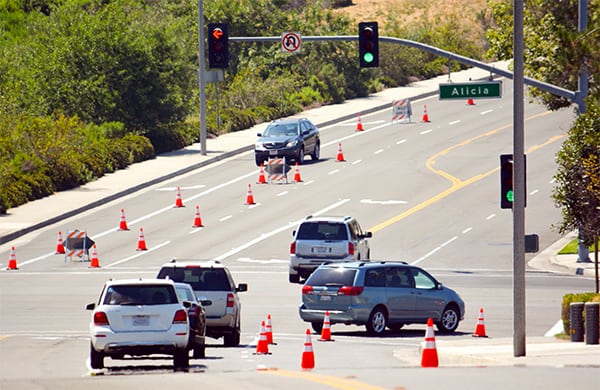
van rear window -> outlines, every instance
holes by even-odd
[[[321,267],[314,271],[306,282],[305,285],[318,286],[353,286],[357,269],[352,269],[337,267]]]

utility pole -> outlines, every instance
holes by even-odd
[[[203,0],[198,0],[198,24],[199,46],[199,71],[200,107],[200,133],[201,155],[207,155],[206,144],[207,135],[206,124],[206,93],[205,89],[206,83],[205,65],[204,34]]]

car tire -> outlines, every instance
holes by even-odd
[[[323,326],[323,322],[319,321],[310,322],[313,329],[317,334],[321,334]]]
[[[261,164],[263,164],[265,160],[257,156],[255,156],[255,161],[257,166],[261,166]]]
[[[300,276],[297,274],[289,274],[289,282],[292,283],[299,283],[300,281]]]
[[[366,324],[367,333],[371,336],[378,336],[382,335],[387,325],[387,314],[385,309],[381,307],[376,307],[371,313],[368,320]]]
[[[460,320],[460,314],[458,309],[456,305],[450,304],[443,311],[441,316],[440,321],[436,322],[436,325],[440,333],[450,333],[454,332],[457,328],[459,324]]]
[[[183,349],[179,349],[174,353],[173,358],[173,365],[175,370],[186,369],[189,367],[189,352],[187,348]]]
[[[305,153],[303,145],[299,150],[298,153],[298,155],[296,159],[296,162],[300,165],[304,164],[304,161]]]
[[[104,354],[103,352],[99,352],[94,349],[93,345],[90,344],[90,364],[92,369],[103,369],[104,367]]]
[[[318,141],[315,145],[315,147],[312,154],[311,155],[312,160],[314,161],[318,161],[320,158],[320,144]]]
[[[237,328],[231,333],[225,334],[224,337],[224,346],[227,347],[235,347],[239,345],[240,341],[240,336],[241,332],[239,328]]]
[[[192,357],[195,359],[201,359],[206,357],[205,349],[205,345],[198,345],[194,347]]]

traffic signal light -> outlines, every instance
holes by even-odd
[[[514,199],[513,180],[513,158],[512,154],[505,154],[500,156],[500,175],[501,183],[500,187],[501,191],[500,196],[500,204],[502,209],[512,209]]]
[[[359,25],[359,60],[361,68],[372,67],[378,67],[379,63],[378,31],[378,26],[377,22],[361,22]]]
[[[219,68],[224,69],[228,67],[229,54],[228,51],[228,26],[224,23],[208,23],[208,46],[209,68]]]
[[[502,209],[512,209],[514,201],[513,164],[513,154],[506,154],[504,155],[500,155],[500,167],[501,185],[500,204]],[[524,178],[525,184],[524,191],[526,194],[526,156],[524,156]],[[526,205],[526,196],[525,198],[525,207]]]

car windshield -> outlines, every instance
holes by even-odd
[[[268,126],[263,135],[268,137],[279,136],[294,136],[298,135],[298,123],[290,123],[288,124],[273,124]]]
[[[356,269],[351,269],[339,267],[322,267],[313,272],[306,282],[306,285],[317,286],[352,286],[354,282],[356,271]]]
[[[179,303],[173,288],[165,285],[115,285],[108,287],[103,303],[106,305],[155,305]]]
[[[343,223],[320,222],[304,222],[299,228],[297,236],[297,239],[302,240],[348,240],[346,227]]]

